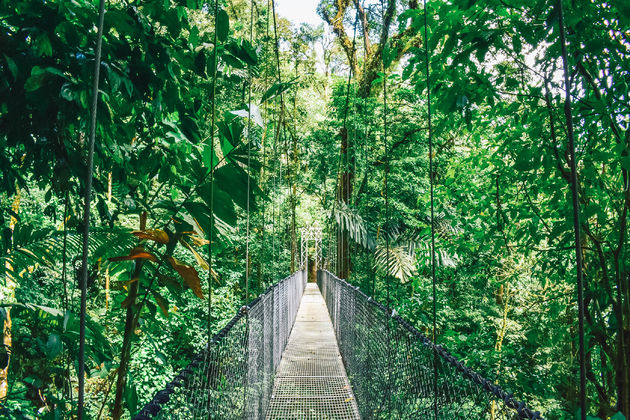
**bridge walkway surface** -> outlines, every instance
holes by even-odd
[[[315,283],[308,283],[301,301],[296,320],[276,374],[272,397],[266,416],[267,420],[306,419],[331,420],[360,419],[356,403],[340,354],[333,327],[324,299]]]

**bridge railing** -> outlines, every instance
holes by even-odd
[[[293,326],[307,279],[305,271],[299,271],[272,286],[247,306],[241,308],[234,318],[213,337],[205,348],[135,416],[134,420],[163,419],[263,419],[271,397],[275,373]]]
[[[357,288],[326,271],[320,270],[318,274],[318,285],[324,297],[334,328],[343,360],[362,418],[367,419],[483,419],[496,420],[519,419],[542,419],[540,413],[533,411],[497,385],[478,374],[457,360],[440,345],[436,345],[427,337],[385,306],[375,301]]]

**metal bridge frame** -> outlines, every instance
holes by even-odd
[[[304,270],[308,274],[308,257],[309,251],[308,249],[310,241],[314,241],[315,249],[314,261],[316,270],[323,268],[322,263],[322,230],[320,227],[311,226],[300,229],[301,239],[301,249],[300,268]]]

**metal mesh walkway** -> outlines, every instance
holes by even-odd
[[[306,287],[288,343],[277,371],[270,405],[267,414],[267,420],[309,419],[328,420],[359,419],[358,409],[342,362],[333,328],[326,305],[316,284],[310,282]]]

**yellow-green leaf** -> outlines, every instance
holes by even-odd
[[[161,295],[157,292],[152,290],[152,294],[156,302],[160,308],[164,316],[168,317],[168,313],[169,305],[167,300]]]
[[[209,266],[205,259],[189,244],[184,240],[180,238],[180,241],[185,247],[189,249],[202,269],[207,270],[209,269]]]
[[[168,243],[170,238],[166,232],[162,230],[158,229],[152,230],[151,228],[150,230],[138,231],[134,231],[131,233],[140,239],[145,239],[154,241],[159,243],[166,244]]]
[[[168,260],[171,265],[180,275],[184,280],[187,286],[193,291],[195,295],[201,299],[203,299],[203,293],[201,287],[201,282],[198,274],[195,268],[180,261],[173,257],[168,257]]]
[[[155,262],[159,261],[157,257],[151,253],[145,251],[144,247],[134,247],[127,256],[122,256],[109,258],[108,261],[112,262],[133,260],[140,259],[147,259]]]

